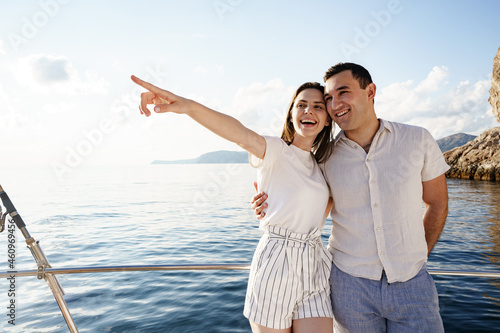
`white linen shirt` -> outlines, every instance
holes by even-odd
[[[272,225],[281,227],[296,233],[308,234],[315,228],[322,230],[326,220],[326,209],[329,197],[329,190],[325,179],[311,152],[305,151],[293,145],[287,145],[281,138],[265,136],[266,142],[266,148],[265,157],[261,160],[250,154],[250,164],[258,169],[257,179],[259,191],[263,191],[268,194],[266,215],[260,222],[260,228],[264,230],[267,225]]]
[[[384,269],[389,283],[407,281],[416,275],[426,262],[428,250],[423,222],[422,182],[431,180],[441,175],[449,169],[436,142],[427,130],[420,127],[391,122],[380,119],[380,126],[373,140],[368,153],[359,145],[346,137],[343,131],[337,137],[333,154],[323,166],[324,172],[331,189],[334,203],[331,213],[332,221],[332,230],[328,247],[333,256],[333,261],[338,268],[353,276],[375,280],[379,280]]]

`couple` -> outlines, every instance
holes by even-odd
[[[264,232],[253,258],[244,311],[254,332],[332,332],[335,320],[335,332],[443,332],[435,284],[426,269],[427,256],[438,239],[447,215],[447,191],[444,173],[448,168],[435,141],[427,131],[421,128],[386,121],[376,117],[374,106],[376,88],[367,70],[358,64],[340,63],[330,68],[324,76],[325,86],[315,83],[304,83],[292,98],[281,138],[260,136],[232,118],[133,77],[133,81],[150,91],[141,95],[141,112],[149,116],[148,104],[155,104],[155,112],[184,113],[222,137],[236,143],[249,152],[251,165],[257,168],[259,194],[254,199],[254,207],[261,220],[260,225]],[[320,235],[329,211],[333,225],[327,252],[321,242]],[[342,129],[334,143],[332,138],[332,121]],[[422,217],[422,200],[425,204],[425,211]]]

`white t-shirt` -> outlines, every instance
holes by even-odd
[[[325,223],[325,210],[328,204],[329,190],[321,171],[311,152],[305,151],[293,145],[288,145],[281,139],[277,137],[266,137],[266,150],[265,157],[261,160],[250,154],[250,164],[258,169],[258,175],[257,179],[259,191],[264,191],[268,196],[267,202],[268,206],[265,217],[260,221],[260,228],[264,229],[267,225],[273,225],[285,228],[293,232],[307,234],[315,228],[322,230]]]

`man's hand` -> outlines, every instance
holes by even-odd
[[[260,192],[253,196],[251,201],[251,205],[252,209],[257,217],[258,220],[262,220],[265,215],[266,214],[264,210],[268,207],[268,204],[264,202],[267,198],[267,196],[264,192]],[[257,183],[258,182],[254,182],[254,186],[257,192],[258,189],[257,184]]]

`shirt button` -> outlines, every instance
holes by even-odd
[[[376,181],[372,180],[371,179],[370,184],[374,184],[375,182]]]
[[[385,253],[383,251],[379,253],[381,254],[379,255],[384,256]]]
[[[367,158],[366,161],[369,162],[370,162],[370,158]]]
[[[378,207],[378,205],[379,204],[375,203],[374,202],[373,207],[377,208],[375,207]]]
[[[376,231],[380,231],[381,229],[382,228],[378,227],[377,226]]]

